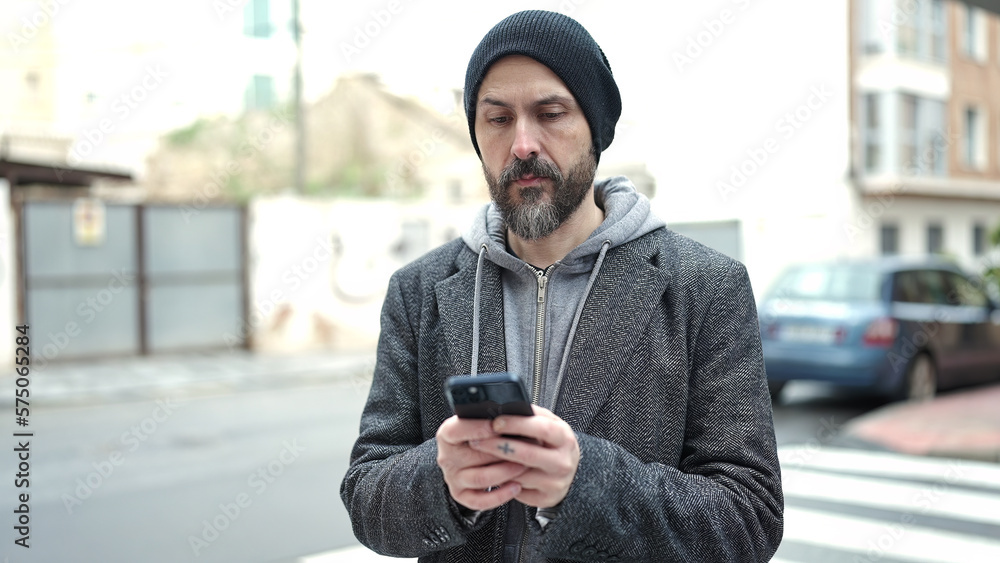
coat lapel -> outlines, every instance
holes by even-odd
[[[623,360],[632,355],[669,281],[669,275],[652,263],[655,258],[650,254],[660,249],[646,247],[644,252],[637,254],[641,249],[628,244],[609,251],[585,305],[574,339],[556,404],[556,413],[569,423],[574,430],[586,431],[615,385],[628,383],[618,381],[627,362]]]
[[[454,372],[446,375],[469,374],[471,370],[475,276],[476,272],[476,256],[469,260],[470,253],[462,252],[459,258],[459,269],[454,275],[439,282],[435,287],[440,323],[444,330],[447,353]],[[478,373],[502,372],[506,370],[502,282],[499,267],[488,260],[484,260],[480,301],[480,329]]]

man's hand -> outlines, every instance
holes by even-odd
[[[527,469],[508,478],[522,488],[511,496],[526,505],[541,508],[555,507],[565,498],[574,479],[580,460],[579,444],[574,433],[567,423],[550,411],[541,407],[533,406],[535,416],[504,415],[493,420],[489,433],[480,433],[476,435],[490,434],[482,438],[470,438],[470,447],[481,455],[506,461]],[[501,436],[502,434],[523,437],[528,440]]]
[[[501,437],[492,428],[490,420],[461,419],[453,415],[441,425],[436,434],[438,450],[437,463],[441,468],[451,496],[461,505],[474,510],[489,510],[505,504],[522,491],[522,485],[512,480],[529,470],[522,464],[505,461],[502,457],[470,448],[470,442],[494,439]]]

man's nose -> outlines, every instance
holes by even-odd
[[[515,136],[511,151],[514,156],[522,160],[526,160],[534,156],[539,156],[541,148],[539,138],[540,131],[538,129],[537,125],[528,120],[521,119],[515,124]]]

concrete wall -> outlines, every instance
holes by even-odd
[[[12,365],[14,360],[14,326],[22,320],[17,317],[16,302],[16,261],[14,251],[15,229],[10,202],[10,188],[7,180],[0,177],[0,365]]]
[[[429,250],[461,234],[470,223],[477,205],[444,205],[439,202],[410,202],[363,200],[323,200],[285,196],[259,199],[251,203],[249,240],[250,312],[245,328],[252,330],[252,345],[255,350],[270,352],[290,352],[309,349],[363,349],[375,346],[379,330],[379,315],[389,278],[395,270]]]

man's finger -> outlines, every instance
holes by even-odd
[[[572,435],[572,430],[561,419],[544,416],[530,417],[506,415],[499,417],[493,421],[492,430],[495,434],[503,434],[519,436],[533,439],[546,446],[559,448],[566,444]]]
[[[452,490],[452,495],[456,502],[472,510],[490,510],[498,507],[508,502],[521,492],[522,488],[521,485],[515,482],[508,482],[498,488],[489,490],[479,489],[468,489],[456,492]]]
[[[529,469],[525,466],[514,462],[504,461],[485,466],[467,468],[457,471],[450,480],[457,489],[486,489],[500,485],[521,476]]]
[[[495,435],[493,431],[489,420],[469,419],[462,419],[454,415],[445,420],[438,429],[436,434],[437,440],[453,445],[462,445],[471,440],[483,439],[491,437]]]

